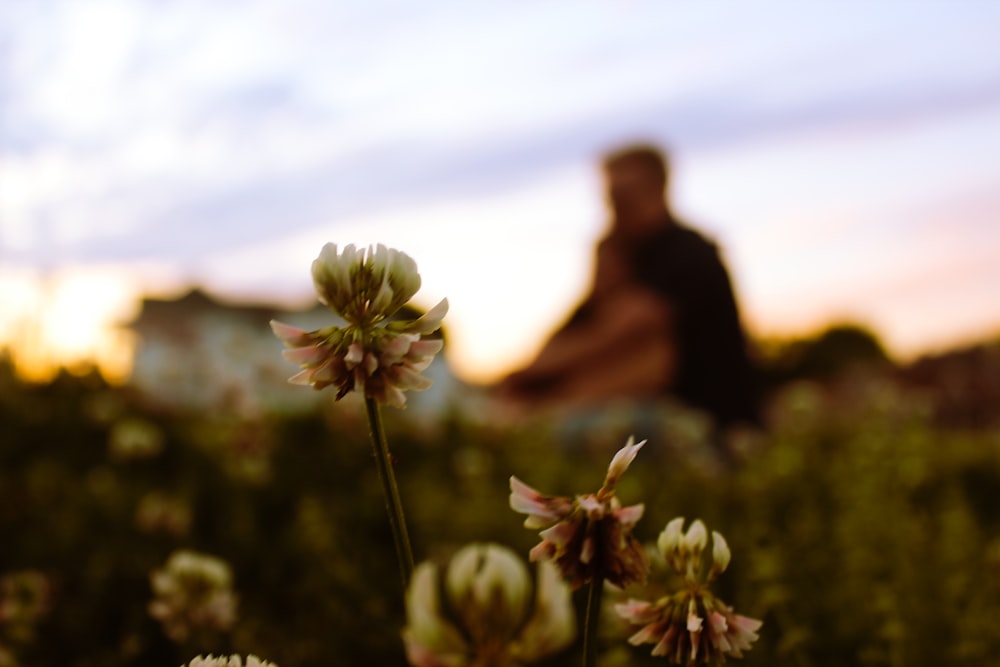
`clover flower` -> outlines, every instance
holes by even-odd
[[[0,576],[0,624],[33,624],[50,610],[52,603],[54,586],[50,578],[41,572],[34,570],[24,570],[5,573]]]
[[[653,644],[652,655],[666,657],[675,664],[691,665],[724,662],[725,657],[741,657],[757,639],[761,621],[736,614],[733,609],[714,596],[707,585],[727,569],[732,555],[723,536],[713,530],[710,563],[706,562],[705,552],[708,540],[707,530],[700,520],[693,521],[687,531],[683,531],[684,518],[676,518],[668,523],[657,542],[657,547],[667,564],[683,581],[682,589],[652,602],[632,599],[615,605],[615,610],[625,621],[639,628],[628,640],[632,645]]]
[[[635,444],[631,436],[625,446],[614,455],[602,488],[597,493],[580,495],[575,498],[545,496],[513,476],[510,480],[510,507],[516,511],[528,515],[524,523],[525,528],[546,528],[539,533],[543,540],[530,551],[531,561],[551,560],[574,589],[597,579],[605,580],[620,587],[645,580],[648,564],[641,545],[631,533],[644,511],[644,504],[622,507],[614,492],[615,486],[646,441]]]
[[[183,550],[172,553],[164,568],[153,572],[150,577],[155,598],[148,606],[149,614],[160,621],[167,636],[176,641],[185,641],[195,630],[228,630],[235,624],[237,599],[232,589],[232,573],[228,564],[222,559],[190,551]]]
[[[270,323],[275,334],[289,348],[284,353],[285,358],[299,365],[303,370],[289,379],[293,384],[311,385],[318,390],[331,385],[337,388],[336,400],[355,390],[362,391],[366,397],[397,407],[404,407],[406,402],[404,391],[426,389],[432,382],[420,374],[444,345],[441,340],[428,340],[423,337],[438,330],[449,306],[446,298],[417,320],[392,320],[393,316],[414,296],[422,283],[415,262],[406,254],[382,245],[360,250],[349,244],[340,252],[335,244],[327,243],[312,265],[313,280],[319,299],[348,323],[346,327],[332,326],[309,332],[274,320]]]
[[[565,648],[574,640],[576,633],[575,617],[569,589],[560,579],[554,567],[548,563],[539,563],[536,589],[533,595],[528,568],[513,551],[501,545],[476,543],[466,546],[452,557],[444,577],[443,590],[446,604],[442,605],[438,567],[429,561],[417,565],[406,595],[407,625],[402,632],[408,661],[414,667],[515,667],[531,663]]]
[[[55,593],[55,585],[51,577],[37,570],[21,570],[0,574],[0,667],[17,667],[21,664],[17,659],[15,646],[5,647],[4,640],[9,640],[13,644],[22,646],[36,642],[41,619],[52,609]]]
[[[179,667],[244,667],[244,663],[239,655],[224,656],[216,657],[212,655],[205,657],[199,656],[193,659],[186,665],[182,665]],[[279,667],[274,663],[263,660],[254,655],[248,655],[246,660],[245,667]]]
[[[109,432],[108,445],[111,458],[117,461],[152,458],[156,456],[163,450],[165,443],[163,432],[155,424],[139,418],[126,418],[115,423]]]
[[[180,537],[188,534],[192,522],[191,509],[185,500],[155,492],[151,492],[144,495],[139,501],[135,511],[134,518],[135,523],[140,530],[146,533],[167,535],[175,537]]]

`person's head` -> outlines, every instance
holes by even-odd
[[[668,213],[666,198],[669,171],[666,157],[662,151],[652,145],[634,145],[617,150],[606,155],[603,161],[603,166],[607,190],[608,203],[614,215],[616,231],[629,235],[640,233],[663,222]]]

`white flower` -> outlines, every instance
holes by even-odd
[[[447,568],[443,590],[450,613],[447,617],[442,608],[438,568],[430,562],[421,563],[415,570],[406,597],[407,625],[403,632],[408,661],[415,667],[512,667],[533,662],[567,647],[575,639],[576,625],[569,588],[561,581],[554,567],[548,563],[540,563],[534,596],[528,569],[511,549],[495,544],[471,544],[456,553]]]
[[[528,515],[524,523],[525,528],[546,528],[538,534],[543,540],[530,551],[531,561],[549,560],[556,564],[564,579],[575,589],[598,578],[605,579],[619,587],[644,580],[648,566],[642,547],[631,532],[645,510],[642,504],[623,507],[614,492],[614,487],[646,441],[637,443],[630,437],[625,446],[614,455],[603,485],[596,493],[580,495],[573,498],[544,495],[515,477],[510,478],[510,505],[513,510]]]
[[[216,657],[212,655],[205,657],[199,656],[193,659],[186,665],[182,665],[179,667],[244,667],[244,664],[239,655],[224,656]],[[254,655],[248,655],[246,660],[245,667],[278,667],[275,663],[263,660]]]
[[[319,299],[348,322],[346,327],[332,326],[309,332],[277,321],[270,322],[274,333],[288,348],[283,355],[304,369],[289,379],[291,383],[310,385],[317,389],[332,385],[338,387],[337,400],[354,390],[363,391],[366,397],[397,407],[405,407],[405,391],[426,389],[432,382],[421,375],[443,346],[442,340],[427,340],[423,337],[438,330],[449,306],[446,298],[416,320],[396,320],[392,319],[417,291],[421,281],[414,261],[402,252],[381,245],[359,250],[348,244],[340,254],[335,244],[327,244],[311,267]]]
[[[628,640],[632,645],[653,644],[652,655],[665,657],[671,662],[678,665],[715,664],[722,662],[726,656],[741,657],[757,638],[762,621],[735,614],[733,609],[714,596],[707,585],[728,567],[731,556],[726,540],[718,532],[712,531],[712,567],[706,574],[702,562],[702,554],[707,542],[707,532],[701,520],[694,521],[686,533],[682,531],[684,518],[678,518],[669,522],[659,537],[657,545],[670,568],[683,577],[684,582],[681,590],[653,601],[630,599],[626,602],[614,605],[616,612],[636,629]]]
[[[176,641],[184,641],[194,630],[203,629],[224,631],[232,627],[236,619],[237,598],[232,589],[232,573],[228,563],[218,558],[190,551],[183,550],[172,553],[163,569],[155,570],[150,576],[154,597],[148,608],[150,615],[160,621],[167,636]]]

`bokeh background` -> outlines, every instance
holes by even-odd
[[[436,4],[417,8],[394,2],[97,2],[5,2],[0,9],[0,179],[0,342],[23,349],[25,336],[59,359],[96,356],[122,367],[108,347],[123,345],[107,329],[133,318],[141,295],[171,296],[195,283],[224,298],[301,305],[311,300],[307,266],[324,242],[390,243],[417,258],[425,278],[424,303],[450,297],[453,368],[466,380],[488,381],[530,355],[585,287],[593,244],[607,221],[595,163],[603,151],[635,138],[659,142],[674,154],[674,201],[680,214],[718,240],[732,268],[748,325],[758,336],[807,332],[833,319],[854,318],[878,330],[893,353],[907,357],[973,339],[1000,328],[998,201],[994,157],[1000,150],[1000,53],[995,47],[999,9],[992,3],[879,2],[876,7],[780,2],[702,4],[625,2]]]
[[[472,539],[503,542],[525,553],[536,540],[506,504],[509,474],[555,494],[593,491],[611,455],[630,433],[651,439],[620,489],[624,501],[647,503],[639,536],[650,541],[673,515],[700,516],[727,536],[735,557],[720,594],[766,625],[747,665],[983,665],[997,661],[1000,637],[1000,495],[1000,196],[996,163],[1000,142],[1000,6],[986,0],[961,2],[435,2],[8,0],[0,3],[0,665],[175,665],[207,651],[256,652],[280,665],[402,664],[403,613],[361,405],[284,383],[293,370],[266,326],[272,316],[310,328],[327,321],[313,294],[308,266],[324,243],[386,243],[415,257],[424,279],[417,306],[450,299],[444,355],[428,370],[436,385],[386,417],[419,556],[442,558]],[[743,443],[736,464],[721,465],[700,417],[672,404],[652,412],[618,403],[588,419],[507,422],[489,409],[480,389],[529,358],[587,288],[594,243],[608,224],[597,165],[602,152],[636,140],[660,143],[673,157],[672,201],[680,216],[718,241],[729,266],[766,387],[768,430]],[[233,627],[173,641],[149,614],[150,574],[180,548],[217,556],[230,564],[240,609]],[[644,654],[607,637],[605,664],[644,664]],[[550,663],[576,664],[578,646]]]

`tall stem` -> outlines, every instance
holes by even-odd
[[[377,402],[373,399],[366,397],[365,401],[375,461],[382,487],[404,590],[408,585],[414,566],[414,561],[399,492],[394,473],[390,454]]]
[[[596,666],[597,646],[597,631],[602,601],[603,587],[603,577],[595,577],[590,584],[587,603],[583,642],[583,667],[592,667]]]

